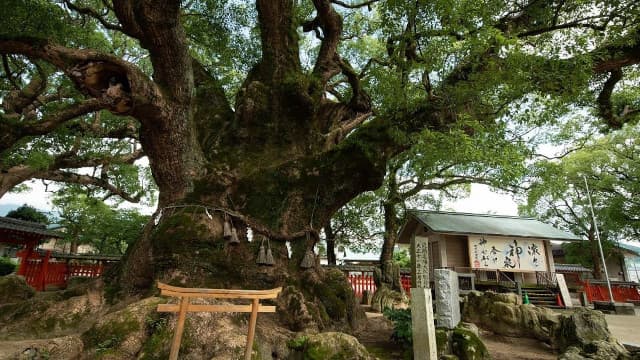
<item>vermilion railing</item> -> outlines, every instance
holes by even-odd
[[[612,294],[615,302],[640,301],[640,293],[636,283],[636,285],[628,283],[622,284],[617,284],[613,283],[611,286]],[[609,293],[606,285],[602,284],[594,284],[587,280],[588,281],[581,282],[589,302],[598,301],[610,301]]]
[[[412,285],[411,280],[411,275],[405,274],[401,274],[401,284],[407,296],[410,296],[410,290]]]
[[[369,291],[372,295],[376,290],[376,286],[373,277],[372,273],[363,272],[359,274],[353,273],[349,273],[347,276],[356,297],[361,298],[364,291]],[[411,282],[411,276],[407,274],[401,274],[401,283],[403,288],[408,295],[410,294]]]
[[[355,296],[361,298],[364,291],[368,291],[372,294],[376,291],[376,286],[374,282],[372,273],[366,273],[356,274],[350,273],[348,276],[349,281],[355,294]]]
[[[17,273],[25,277],[26,282],[38,291],[42,291],[48,286],[52,286],[65,287],[70,277],[87,277],[91,278],[100,276],[105,270],[104,264],[100,262],[93,264],[71,264],[65,261],[56,261],[51,258],[51,252],[47,251],[44,256],[31,249],[26,249],[18,254],[21,258],[20,266]]]

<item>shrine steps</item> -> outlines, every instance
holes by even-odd
[[[559,306],[557,300],[557,293],[549,289],[541,288],[530,288],[524,287],[522,289],[523,295],[526,291],[530,303],[534,305],[543,307],[552,308],[564,308],[564,306]]]

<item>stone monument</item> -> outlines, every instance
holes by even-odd
[[[411,303],[412,326],[413,340],[413,358],[416,360],[433,360],[437,359],[437,350],[431,291],[429,287],[429,261],[428,238],[424,237],[414,236],[411,242],[412,274]]]
[[[456,272],[446,269],[434,269],[434,278],[436,302],[437,324],[438,327],[443,327],[447,329],[454,329],[459,323],[461,319],[459,300],[459,296],[458,277]]]

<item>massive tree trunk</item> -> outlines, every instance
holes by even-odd
[[[298,41],[298,23],[291,0],[258,0],[256,4],[262,49],[261,58],[248,73],[232,106],[211,68],[206,68],[193,59],[181,20],[180,1],[140,1],[112,0],[112,10],[120,23],[115,27],[147,49],[153,69],[152,78],[135,65],[113,55],[86,49],[71,49],[44,39],[0,38],[0,52],[20,55],[48,62],[68,77],[86,99],[61,110],[43,122],[21,124],[2,133],[2,152],[27,137],[46,134],[70,119],[104,109],[139,120],[139,139],[159,190],[158,209],[139,241],[131,245],[108,286],[110,293],[150,293],[158,280],[186,286],[236,288],[267,288],[287,285],[282,301],[291,316],[287,321],[293,329],[301,327],[297,322],[308,318],[322,328],[330,323],[329,319],[355,321],[353,292],[342,274],[321,269],[311,251],[318,240],[318,230],[331,219],[331,215],[359,193],[380,187],[389,158],[410,147],[410,135],[424,129],[443,130],[457,121],[456,112],[465,106],[434,98],[419,107],[372,114],[371,100],[360,84],[360,76],[337,51],[342,34],[342,19],[329,0],[314,0],[315,17],[301,24],[304,31],[323,34],[313,70],[306,71],[301,68]],[[87,179],[63,178],[55,170],[66,167],[105,166],[105,162],[72,162],[63,156],[47,171],[58,181]],[[0,175],[0,193],[26,178],[36,176],[17,167]],[[327,97],[332,79],[341,74],[350,88],[340,99]],[[261,245],[267,246],[275,259],[272,267],[257,263]],[[239,241],[230,241],[224,234],[226,220],[235,228]],[[454,86],[457,79],[449,79],[445,86]]]
[[[183,34],[178,28],[167,31],[166,24],[178,21],[165,12],[154,15],[164,19],[163,28],[150,21],[131,31],[160,33],[151,38],[172,38],[167,44],[148,43],[155,71],[154,78],[161,86],[163,103],[154,105],[153,117],[141,114],[141,140],[160,191],[158,210],[145,229],[143,237],[130,248],[121,266],[116,283],[124,292],[146,291],[159,280],[187,286],[223,288],[266,288],[289,285],[301,290],[286,289],[290,298],[303,297],[307,310],[291,310],[315,314],[312,321],[317,324],[328,315],[335,320],[355,320],[352,311],[353,295],[344,277],[322,271],[310,253],[318,239],[318,231],[338,208],[362,191],[378,188],[384,175],[384,162],[399,149],[397,142],[379,124],[373,123],[360,130],[380,140],[375,151],[362,143],[344,138],[343,126],[364,121],[371,106],[365,94],[355,91],[350,102],[343,104],[327,100],[323,89],[328,79],[340,70],[335,49],[340,19],[327,2],[318,1],[318,23],[326,30],[316,69],[309,75],[302,71],[298,55],[296,25],[292,23],[292,1],[257,1],[262,43],[262,59],[247,76],[232,109],[216,79],[197,63],[188,58]],[[271,266],[257,263],[261,244],[271,249],[275,263]],[[224,235],[225,221],[236,230],[239,240],[237,244]],[[170,64],[162,63],[167,45],[178,59]],[[132,9],[122,8],[123,15]]]

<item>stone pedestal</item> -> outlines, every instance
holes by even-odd
[[[411,288],[411,311],[412,321],[413,343],[413,359],[418,360],[433,360],[437,359],[437,348],[435,334],[435,328],[432,307],[431,291],[427,288]]]
[[[461,319],[459,301],[458,277],[456,272],[446,269],[436,269],[434,272],[435,296],[437,319],[437,323],[438,327],[443,327],[449,329],[453,329],[457,326]]]

